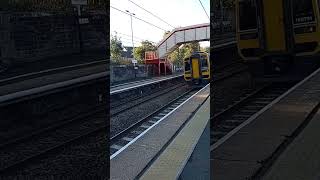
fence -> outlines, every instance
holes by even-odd
[[[150,65],[137,65],[136,68],[132,65],[112,65],[111,63],[110,68],[110,80],[111,84],[121,83],[122,82],[138,80],[148,78],[155,76],[154,75],[152,71],[150,71],[152,66]]]

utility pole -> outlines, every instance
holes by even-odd
[[[129,13],[131,20],[131,26],[132,40],[132,54],[134,51],[134,47],[133,32],[133,25],[132,16],[136,15],[128,10],[125,11],[128,13]],[[134,64],[134,69],[135,77],[136,79],[136,63],[132,63]]]
[[[132,41],[132,46],[134,50],[134,46],[133,33],[133,25],[132,16],[136,15],[135,14],[130,12],[131,11],[126,10],[126,12],[128,12],[131,18],[131,27]]]

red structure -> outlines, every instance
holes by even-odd
[[[148,69],[149,73],[150,71],[154,72],[152,73],[159,76],[162,75],[172,74],[172,64],[166,59],[161,59],[157,56],[156,52],[150,51],[145,53],[145,64],[150,65],[152,65],[152,69]]]

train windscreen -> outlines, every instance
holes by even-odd
[[[201,56],[201,69],[204,70],[208,70],[208,64],[207,57],[205,56]]]
[[[315,21],[315,14],[313,8],[312,0],[293,0],[293,20],[294,24],[298,24],[311,22]]]
[[[255,0],[239,0],[239,26],[240,30],[244,30],[255,29],[257,28],[257,15],[256,13],[257,9],[256,5]]]
[[[185,61],[185,71],[190,71],[191,69],[190,62],[189,61]]]

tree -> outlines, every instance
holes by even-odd
[[[120,60],[122,54],[123,48],[122,43],[120,39],[120,38],[117,37],[117,35],[115,35],[111,37],[110,49],[111,57],[112,59],[110,60],[118,63]]]
[[[203,51],[209,53],[210,53],[210,47],[201,47],[201,51]]]
[[[199,51],[200,47],[200,44],[197,42],[192,42],[194,43],[189,43],[185,44],[171,53],[169,55],[169,59],[174,65],[182,67],[184,59],[192,55],[193,52]]]
[[[141,46],[137,47],[134,48],[133,53],[134,59],[138,60],[139,63],[142,63],[144,59],[145,55],[145,52],[150,51],[154,51],[156,50],[156,46],[151,42],[147,40],[141,42]]]

